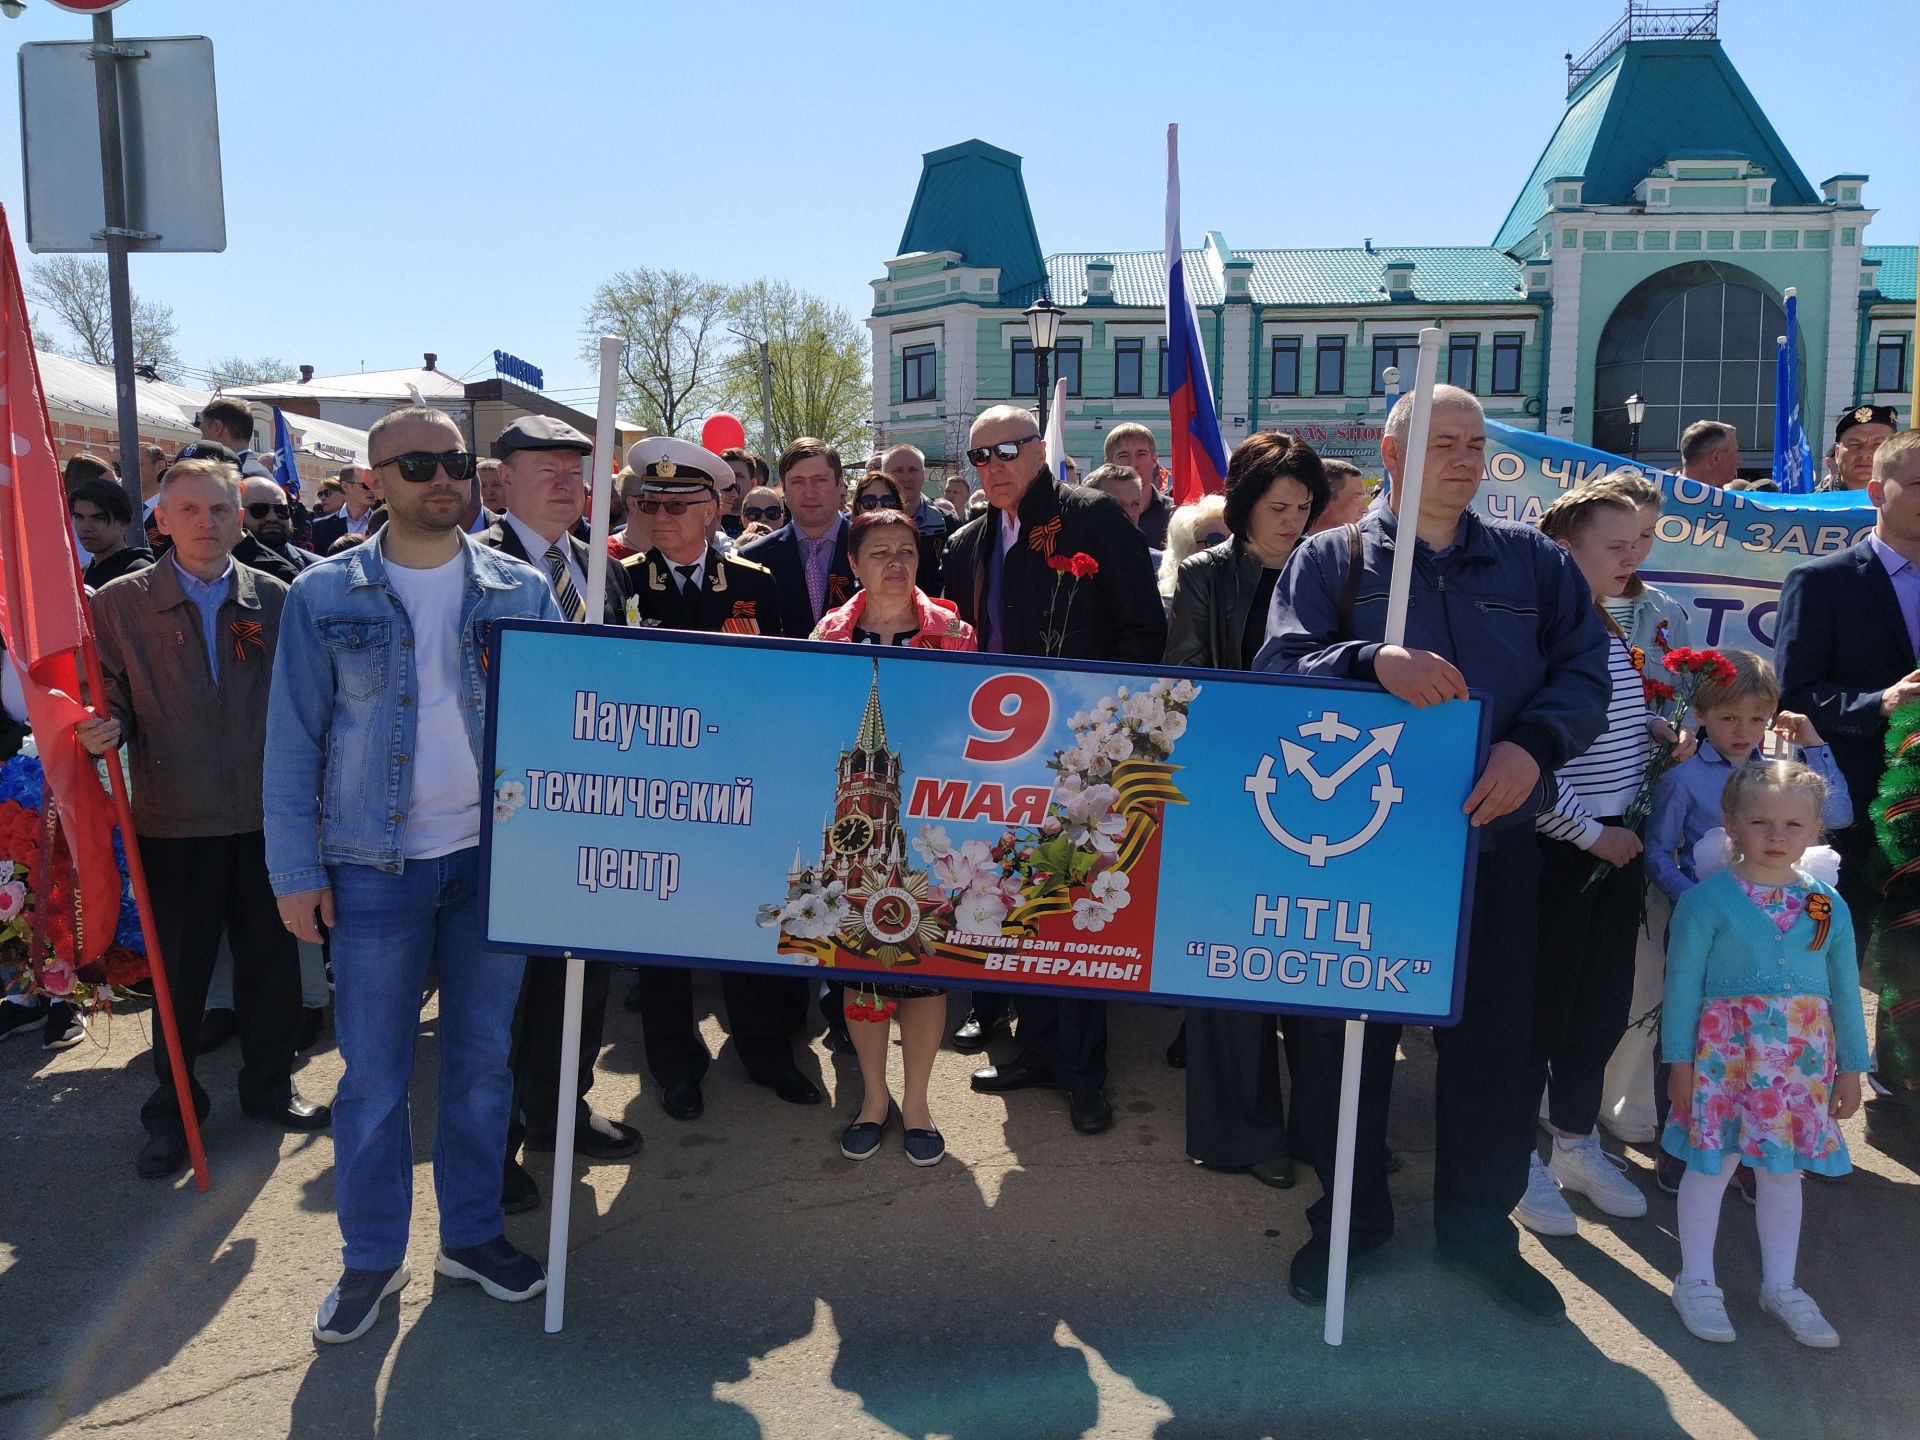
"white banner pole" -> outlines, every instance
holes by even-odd
[[[1403,464],[1384,643],[1398,645],[1404,642],[1427,442],[1442,336],[1438,327],[1421,329],[1411,422]],[[1365,1022],[1365,1016],[1345,1023],[1338,1124],[1324,1339],[1331,1347],[1342,1344],[1349,1258],[1354,1156]]]
[[[556,1115],[545,1316],[545,1332],[557,1333],[563,1328],[572,1196],[571,1176],[577,1113],[576,1079],[578,1074],[585,961],[570,953],[566,956],[561,1049]],[[587,461],[586,477],[591,528],[587,564],[587,617],[590,624],[602,622],[608,583],[611,462],[616,448],[615,415],[618,393],[618,360],[622,342],[617,337],[603,336],[600,341],[600,383],[594,449]]]

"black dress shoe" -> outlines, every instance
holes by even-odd
[[[1564,1301],[1551,1281],[1513,1250],[1440,1247],[1436,1254],[1441,1264],[1479,1287],[1499,1305],[1528,1322],[1540,1325],[1558,1325],[1566,1320]]]
[[[1070,1091],[1069,1102],[1071,1123],[1075,1131],[1084,1135],[1092,1135],[1104,1132],[1112,1126],[1113,1113],[1109,1102],[1100,1088]]]
[[[753,1077],[754,1083],[773,1090],[780,1099],[790,1104],[809,1105],[819,1103],[823,1097],[819,1089],[796,1069],[768,1078]]]
[[[857,1053],[845,1021],[831,1024],[825,1034],[831,1053],[844,1055]]]
[[[661,1093],[660,1100],[662,1107],[669,1117],[679,1121],[689,1121],[700,1117],[704,1109],[703,1093],[699,1081],[681,1080],[668,1083]]]
[[[976,1012],[970,1011],[964,1021],[952,1034],[951,1041],[954,1049],[962,1053],[977,1053],[986,1049],[993,1033],[996,1028],[1005,1028],[1006,1024],[1004,1017],[996,1017],[983,1021]]]
[[[1330,1263],[1330,1241],[1328,1237],[1315,1235],[1297,1251],[1289,1265],[1288,1292],[1300,1303],[1315,1307],[1324,1306],[1327,1297]],[[1350,1239],[1348,1262],[1349,1288],[1360,1267],[1359,1262],[1379,1249],[1384,1241],[1366,1245],[1357,1244]]]
[[[1167,1046],[1165,1058],[1169,1067],[1185,1070],[1187,1062],[1187,1027],[1183,1021],[1172,1041]]]
[[[234,1038],[237,1033],[237,1020],[235,1012],[231,1009],[222,1008],[205,1010],[196,1038],[196,1052],[203,1055],[210,1053]]]
[[[1256,1163],[1248,1167],[1248,1173],[1259,1182],[1273,1188],[1284,1189],[1292,1188],[1296,1182],[1294,1161],[1290,1155],[1283,1155],[1272,1159]]]
[[[975,1071],[969,1082],[974,1091],[984,1093],[1001,1093],[1032,1087],[1059,1088],[1060,1083],[1052,1071],[1037,1068],[1021,1060],[1017,1059],[1004,1065],[988,1066]]]
[[[585,1120],[576,1124],[573,1140],[573,1154],[599,1160],[615,1160],[630,1156],[642,1147],[643,1137],[637,1129],[588,1110]],[[557,1143],[555,1131],[529,1125],[524,1146],[531,1153],[552,1153]]]
[[[242,1107],[243,1113],[251,1118],[277,1124],[290,1131],[316,1131],[331,1126],[331,1107],[306,1100],[295,1090],[284,1107]]]
[[[502,1190],[502,1207],[505,1214],[518,1214],[537,1208],[541,1202],[537,1183],[526,1169],[516,1161],[509,1159],[504,1166]]]
[[[150,1179],[168,1178],[186,1165],[189,1156],[183,1133],[168,1133],[150,1137],[139,1152],[136,1162],[136,1170],[140,1177]]]
[[[296,1054],[304,1054],[316,1044],[324,1031],[325,1015],[324,1007],[308,1007],[303,1009],[301,1021],[296,1034],[294,1050]]]

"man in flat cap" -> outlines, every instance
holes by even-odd
[[[770,570],[752,561],[720,553],[711,542],[720,486],[733,477],[727,461],[698,445],[666,436],[637,441],[626,456],[654,546],[625,562],[638,624],[675,629],[782,636],[785,632],[781,589]],[[805,1024],[808,986],[806,979],[726,972],[720,976],[731,1035],[751,1079],[793,1104],[817,1103],[821,1093],[795,1065],[791,1036]],[[650,1070],[661,1087],[662,1106],[673,1119],[691,1119],[702,1112],[701,1083],[710,1057],[693,1023],[691,973],[680,967],[643,966],[625,1005],[641,1014]]]
[[[584,472],[592,441],[571,426],[546,416],[528,415],[513,422],[493,441],[492,454],[500,463],[499,481],[506,508],[498,523],[474,536],[478,543],[528,563],[548,578],[562,617],[577,623],[586,621],[588,546],[570,532],[585,510],[588,494]],[[529,957],[516,1023],[513,1063],[517,1098],[508,1138],[503,1204],[509,1213],[532,1208],[539,1200],[536,1184],[515,1158],[523,1140],[529,1150],[552,1151],[560,1083],[560,1056],[564,1010],[565,961],[551,957]],[[607,965],[585,966],[578,1073],[572,1080],[578,1099],[575,1152],[600,1161],[628,1157],[641,1147],[641,1134],[633,1127],[593,1112],[586,1099],[601,1046],[611,970]],[[626,623],[627,580],[619,565],[609,565],[603,613],[594,619],[613,626]]]
[[[1861,404],[1843,413],[1835,426],[1832,481],[1822,481],[1821,490],[1866,490],[1872,477],[1874,456],[1881,445],[1896,432],[1897,418],[1894,406]]]

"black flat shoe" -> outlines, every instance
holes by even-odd
[[[1051,1071],[1036,1068],[1018,1060],[1002,1065],[984,1067],[974,1072],[970,1080],[970,1088],[979,1093],[1002,1093],[1025,1088],[1060,1088],[1060,1083]]]
[[[700,1084],[695,1081],[674,1081],[665,1086],[660,1098],[663,1110],[672,1118],[678,1121],[689,1121],[700,1117],[704,1109],[703,1093]]]
[[[284,1107],[264,1108],[242,1106],[243,1113],[250,1118],[278,1125],[290,1131],[317,1131],[331,1126],[331,1107],[308,1101],[295,1090]]]
[[[1256,1163],[1248,1167],[1247,1173],[1264,1185],[1278,1189],[1291,1189],[1296,1183],[1295,1166],[1291,1156],[1282,1156]]]
[[[1083,1135],[1095,1135],[1105,1131],[1111,1127],[1113,1116],[1111,1107],[1102,1089],[1071,1091],[1069,1099],[1070,1117],[1073,1129]]]
[[[164,1179],[176,1173],[187,1164],[188,1155],[184,1134],[163,1134],[149,1137],[136,1158],[136,1169],[139,1176],[148,1179]]]
[[[773,1090],[780,1099],[790,1104],[807,1105],[819,1103],[823,1097],[819,1089],[797,1070],[792,1070],[767,1079],[754,1077],[754,1083]]]
[[[537,1208],[540,1203],[540,1195],[537,1183],[526,1169],[514,1160],[507,1160],[504,1170],[502,1189],[502,1207],[505,1214],[523,1213]]]
[[[1304,1305],[1319,1307],[1325,1305],[1329,1286],[1330,1240],[1322,1236],[1313,1236],[1296,1253],[1289,1265],[1288,1290],[1295,1300]],[[1349,1292],[1354,1279],[1361,1269],[1360,1262],[1380,1248],[1380,1244],[1357,1246],[1350,1241],[1348,1263]]]
[[[196,1038],[196,1053],[204,1055],[216,1050],[234,1038],[237,1033],[237,1019],[234,1010],[222,1008],[205,1010]]]
[[[574,1154],[597,1160],[616,1160],[630,1156],[641,1148],[643,1141],[641,1134],[636,1128],[589,1111],[584,1122],[576,1124],[573,1145]],[[552,1153],[558,1140],[554,1131],[529,1126],[524,1143],[529,1153]]]
[[[1504,1309],[1536,1325],[1558,1325],[1566,1321],[1565,1302],[1551,1281],[1514,1251],[1439,1248],[1436,1255],[1442,1266],[1472,1282]]]

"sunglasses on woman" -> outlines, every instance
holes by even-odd
[[[884,495],[867,495],[859,498],[855,504],[861,512],[872,512],[880,510],[902,510],[902,502],[896,497]]]
[[[745,506],[742,511],[743,518],[748,522],[777,523],[784,523],[784,509],[779,506],[764,507],[758,506]]]
[[[1037,433],[1014,441],[1003,441],[990,446],[973,447],[967,450],[966,455],[970,463],[977,468],[996,458],[1003,462],[1011,462],[1017,459],[1021,450],[1025,445],[1036,442],[1041,438]]]
[[[287,504],[275,504],[267,502],[249,503],[246,508],[249,516],[256,520],[262,520],[271,514],[285,518],[291,516],[291,507]]]
[[[477,470],[477,456],[468,452],[450,451],[446,452],[408,452],[374,463],[371,468],[376,469],[389,465],[396,466],[402,479],[414,485],[431,482],[437,470],[443,470],[450,480],[464,483],[472,480]]]

